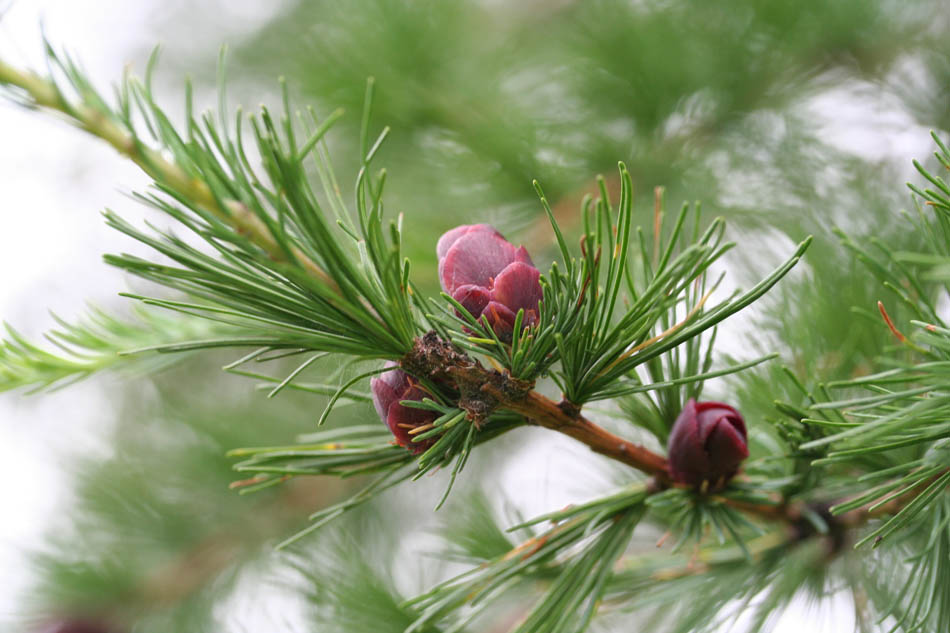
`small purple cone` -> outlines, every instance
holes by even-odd
[[[100,621],[96,621],[82,618],[70,618],[58,621],[48,625],[47,628],[41,629],[42,633],[116,633],[116,629],[110,627]]]
[[[673,426],[668,443],[669,462],[672,479],[678,483],[699,487],[705,482],[715,488],[720,487],[736,474],[742,461],[748,457],[746,424],[736,408],[720,402],[698,402],[691,398],[686,404]]]
[[[516,247],[510,243],[494,228],[485,224],[459,226],[443,234],[438,243],[439,275],[443,290],[454,298],[476,319],[486,318],[497,336],[506,342],[511,340],[516,313],[524,309],[523,326],[528,327],[537,324],[539,304],[542,298],[539,272],[524,247]]]
[[[403,406],[400,402],[406,400],[422,401],[427,394],[413,380],[410,376],[400,369],[396,363],[388,362],[385,366],[394,368],[371,379],[371,388],[374,405],[381,419],[392,433],[397,444],[406,448],[414,454],[422,453],[433,444],[433,439],[414,443],[410,431],[433,421],[439,416],[435,412]]]

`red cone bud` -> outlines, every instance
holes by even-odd
[[[698,402],[690,398],[674,424],[668,442],[669,463],[672,477],[675,482],[698,487],[705,481],[714,487],[720,487],[736,473],[741,463],[748,455],[746,426],[742,417],[736,409],[726,404],[717,402]]]
[[[523,325],[527,327],[537,323],[539,302],[542,298],[538,269],[534,266],[524,247],[517,248],[506,240],[497,230],[486,224],[459,226],[445,233],[438,242],[439,274],[443,290],[454,298],[476,319],[486,318],[494,331],[503,340],[510,342],[517,312],[524,309]]]
[[[108,627],[102,622],[83,619],[69,619],[51,624],[45,629],[43,629],[43,633],[114,633],[115,629]]]
[[[410,431],[433,421],[438,417],[437,412],[403,406],[400,402],[406,400],[420,401],[428,395],[410,376],[400,369],[396,363],[388,362],[385,366],[395,368],[371,379],[371,390],[375,407],[381,419],[385,422],[395,438],[397,444],[406,448],[416,455],[423,452],[431,445],[432,441],[413,442]]]

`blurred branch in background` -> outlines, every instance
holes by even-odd
[[[554,203],[585,189],[595,173],[611,173],[617,159],[625,161],[642,196],[658,184],[667,188],[667,199],[698,198],[719,209],[772,211],[755,221],[789,231],[801,230],[801,222],[826,224],[829,205],[815,206],[817,192],[799,186],[790,192],[808,198],[791,200],[782,193],[799,179],[823,177],[813,160],[836,166],[833,148],[814,134],[818,118],[798,116],[813,98],[849,81],[861,82],[890,77],[898,62],[940,43],[934,4],[772,2],[768,4],[720,2],[645,9],[620,0],[507,7],[470,3],[360,1],[356,3],[308,2],[294,5],[236,52],[244,70],[268,77],[284,73],[308,99],[358,113],[365,76],[375,76],[381,90],[375,113],[394,130],[380,161],[391,166],[394,204],[445,229],[472,214],[509,229],[526,226],[537,212],[531,180],[546,183],[546,194]],[[417,261],[432,255],[424,243],[409,240],[410,255]],[[770,193],[747,187],[760,178],[768,178]],[[783,169],[773,175],[762,171],[766,164],[780,161]],[[757,194],[754,200],[741,195],[743,190]],[[356,125],[354,114],[343,121]]]
[[[40,613],[65,616],[86,614],[114,622],[119,630],[128,630],[136,621],[142,630],[207,630],[214,627],[211,606],[231,593],[242,569],[263,557],[276,542],[303,525],[315,506],[331,502],[347,489],[347,484],[295,482],[251,501],[230,491],[231,461],[223,455],[229,447],[272,439],[275,433],[291,436],[308,428],[313,418],[310,400],[288,394],[276,401],[262,401],[231,381],[215,375],[219,368],[204,362],[188,362],[156,379],[144,398],[140,395],[117,401],[121,419],[112,435],[112,458],[80,459],[72,464],[79,504],[68,521],[61,522],[49,532],[50,544],[35,560],[45,574],[42,583],[25,604]],[[182,389],[188,383],[203,385],[198,391]],[[207,394],[214,393],[219,404],[210,406]]]

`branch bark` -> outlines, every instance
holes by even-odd
[[[402,360],[402,367],[412,373],[452,382],[460,391],[459,406],[467,411],[471,419],[477,424],[499,407],[524,416],[528,423],[564,434],[586,445],[593,451],[652,476],[657,492],[673,485],[666,458],[646,448],[609,432],[585,418],[577,406],[567,402],[557,403],[533,390],[534,385],[497,370],[488,369],[438,336],[434,331],[417,340],[413,350]],[[835,517],[826,511],[829,504],[781,500],[773,504],[756,504],[722,496],[714,498],[726,505],[766,521],[783,523],[803,535],[814,528],[806,517],[808,513],[821,515],[838,538],[845,529],[856,528],[881,515],[896,513],[919,495],[941,473],[872,512],[863,507]]]
[[[531,424],[559,432],[586,444],[592,451],[633,467],[658,479],[660,483],[667,484],[671,482],[666,458],[642,446],[629,441],[609,432],[578,414],[573,415],[551,400],[536,392],[532,391],[520,401],[500,400],[501,405],[505,408],[525,416]]]

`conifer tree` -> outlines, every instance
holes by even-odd
[[[137,446],[142,462],[96,464],[80,487],[89,504],[76,528],[104,534],[71,558],[69,536],[53,535],[58,553],[37,557],[44,573],[30,626],[62,631],[213,630],[228,595],[255,563],[280,577],[279,591],[305,599],[311,630],[433,632],[630,630],[765,630],[795,596],[850,593],[860,630],[937,631],[950,617],[949,399],[943,382],[950,328],[944,320],[950,258],[950,155],[943,132],[933,134],[935,162],[917,163],[909,212],[867,207],[880,233],[804,206],[848,198],[881,200],[855,180],[821,199],[822,180],[863,162],[827,151],[828,165],[795,165],[810,133],[794,112],[798,89],[816,90],[839,70],[881,75],[928,32],[927,2],[913,11],[862,2],[728,6],[640,8],[617,2],[576,3],[544,17],[466,3],[361,1],[353,4],[303,3],[260,30],[257,40],[218,61],[216,110],[195,112],[191,82],[185,83],[183,117],[152,90],[157,53],[140,79],[130,73],[108,94],[69,56],[50,43],[43,72],[0,60],[0,92],[24,107],[65,120],[137,164],[153,183],[134,200],[153,209],[156,221],[137,226],[112,209],[103,211],[106,224],[151,249],[153,257],[106,253],[104,262],[148,283],[152,291],[122,294],[136,308],[128,315],[95,310],[83,323],[61,322],[44,346],[8,327],[0,348],[0,389],[43,392],[103,371],[133,368],[152,375],[176,410],[155,432],[175,434],[186,428],[208,440],[150,453],[133,403],[116,442]],[[543,461],[586,477],[593,491],[535,516],[493,484],[492,468]],[[726,209],[738,228],[696,202],[671,206],[672,196],[728,198],[728,178],[716,177],[717,165],[774,191],[773,209]],[[271,75],[283,64],[278,102],[247,113],[228,99],[228,67]],[[765,226],[783,235],[775,262],[757,262]],[[116,480],[140,494],[118,510],[104,498]],[[939,79],[941,38],[930,30],[924,66]],[[439,534],[409,556],[406,543],[436,521]],[[544,454],[555,435],[592,452]],[[136,541],[154,529],[163,547],[139,558]],[[204,383],[215,362],[244,383]],[[773,135],[768,113],[781,110],[785,134]],[[304,58],[323,60],[318,73],[294,68]],[[292,59],[280,54],[289,40],[303,47]],[[188,516],[171,500],[188,495]],[[287,38],[309,24],[317,35]],[[741,60],[747,76],[726,72]],[[126,528],[110,535],[103,520]]]

